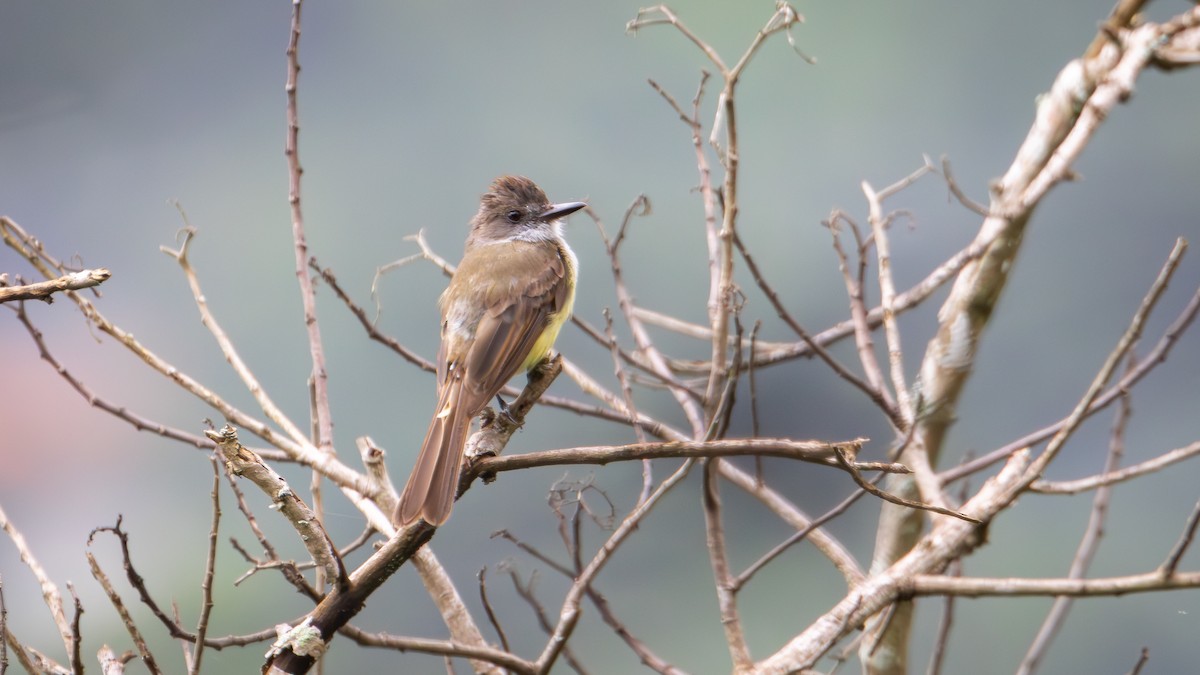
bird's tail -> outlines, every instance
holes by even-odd
[[[394,520],[400,528],[421,519],[434,526],[441,526],[449,517],[457,491],[458,480],[464,457],[463,453],[472,415],[462,405],[461,380],[452,378],[444,388],[438,402],[437,412],[431,422],[415,466],[399,501]]]

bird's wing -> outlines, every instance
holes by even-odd
[[[548,324],[550,316],[564,307],[568,293],[567,272],[562,258],[555,256],[547,265],[545,260],[538,261],[543,267],[540,273],[531,279],[522,293],[513,301],[498,300],[489,305],[476,330],[474,343],[464,359],[466,378],[464,389],[469,390],[480,409],[516,374]]]

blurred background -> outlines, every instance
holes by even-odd
[[[688,130],[645,81],[651,77],[687,106],[708,63],[676,30],[661,26],[626,35],[637,2],[306,3],[300,54],[302,196],[311,253],[366,305],[375,268],[417,251],[405,237],[423,229],[432,248],[456,262],[480,192],[499,173],[528,174],[556,201],[586,199],[612,234],[637,194],[649,196],[654,213],[635,222],[624,247],[623,271],[640,305],[704,323],[707,276],[698,180]],[[210,306],[274,400],[301,424],[307,419],[309,358],[295,279],[283,151],[285,56],[291,3],[13,0],[0,5],[0,207],[60,258],[113,270],[98,309],[158,354],[248,412],[256,408],[201,324],[180,269],[158,246],[176,246],[180,203],[199,233],[190,251]],[[809,66],[780,35],[762,48],[740,85],[741,234],[798,320],[814,333],[847,316],[847,300],[823,218],[839,207],[866,224],[860,181],[882,188],[945,153],[967,193],[982,202],[1029,129],[1036,99],[1066,62],[1083,53],[1112,2],[800,2],[796,45],[818,62]],[[1118,337],[1178,236],[1197,237],[1200,72],[1146,73],[1130,103],[1115,110],[1076,166],[1082,180],[1058,187],[1035,213],[1014,275],[986,337],[943,463],[991,450],[1067,414]],[[84,604],[85,660],[104,642],[125,650],[129,638],[86,567],[87,533],[124,515],[137,565],[160,602],[177,601],[189,625],[197,613],[210,517],[212,473],[206,453],[136,430],[87,404],[42,360],[24,328],[5,310],[0,318],[0,503],[61,589],[73,582]],[[472,608],[480,608],[474,575],[487,566],[489,594],[518,653],[535,655],[545,639],[506,574],[536,575],[538,596],[555,617],[566,582],[491,533],[502,528],[564,560],[545,493],[556,480],[594,481],[625,513],[637,497],[639,466],[527,471],[470,491],[433,545]],[[704,542],[698,473],[657,509],[595,583],[616,611],[662,658],[697,674],[729,670]],[[357,468],[353,439],[368,434],[386,448],[395,482],[405,479],[432,408],[433,379],[372,342],[324,287],[318,298],[339,452]],[[1200,593],[1187,592],[1080,601],[1045,663],[1045,672],[1126,672],[1149,646],[1152,672],[1186,672],[1199,659]],[[27,308],[57,358],[104,400],[196,434],[213,412],[89,327],[69,300]],[[871,436],[865,455],[881,457],[891,439],[881,417],[860,395],[820,365],[801,361],[758,373],[763,435],[831,439]],[[1197,496],[1195,462],[1117,489],[1093,576],[1147,572],[1164,559]],[[991,528],[991,544],[966,561],[967,575],[1064,575],[1087,517],[1091,498],[1027,497]],[[768,567],[740,596],[754,657],[770,654],[843,595],[843,582],[813,550],[800,545]],[[1125,462],[1133,463],[1197,439],[1200,338],[1192,332],[1135,393]],[[953,202],[940,178],[929,176],[885,205],[911,212],[892,229],[893,263],[898,286],[907,287],[972,238],[981,219]],[[213,636],[246,633],[301,616],[309,606],[277,576],[265,572],[233,586],[246,567],[226,537],[258,550],[225,487]],[[960,600],[946,672],[1000,673],[1013,671],[1051,603],[1046,599]],[[436,298],[446,281],[431,265],[416,262],[382,278],[380,327],[428,357],[436,350]],[[369,630],[442,638],[446,631],[412,571],[402,568],[355,623]],[[732,64],[773,12],[773,2],[710,3],[685,0],[671,6]],[[3,537],[0,570],[10,627],[23,640],[66,662],[35,581]],[[630,442],[628,429],[540,406],[509,451]],[[575,215],[567,233],[582,262],[577,314],[596,326],[616,303],[601,237],[587,216]],[[726,488],[733,567],[740,570],[789,533],[783,524],[745,496]],[[767,460],[771,483],[814,515],[840,501],[853,487],[843,474]],[[572,647],[595,672],[631,672],[639,663],[588,606]],[[364,650],[338,638],[326,672],[442,672],[440,658]],[[1054,479],[1094,474],[1103,466],[1111,414],[1090,420],[1050,472]],[[1200,283],[1200,264],[1191,253],[1146,330],[1145,352]],[[869,560],[878,505],[866,498],[831,527],[865,564]],[[901,321],[911,378],[933,329],[941,295]],[[610,352],[568,327],[557,347],[612,385]],[[362,519],[338,493],[326,488],[328,527],[340,543],[359,534]],[[260,665],[265,645],[206,653],[208,672],[246,672]],[[763,320],[762,339],[793,340],[746,276],[746,321]],[[924,670],[941,601],[920,605],[912,668]],[[180,671],[177,648],[139,605],[135,614],[168,671]],[[248,486],[249,501],[285,557],[305,554]],[[102,537],[91,547],[133,605],[114,542]],[[669,398],[638,392],[640,408],[683,426]],[[663,347],[683,358],[706,358],[704,343],[661,334]],[[4,248],[0,271],[31,275],[29,267]],[[744,397],[731,435],[751,433]],[[551,392],[588,400],[565,376]],[[1153,20],[1185,7],[1177,2],[1151,5]],[[709,124],[718,84],[711,82],[703,104]],[[307,487],[308,473],[288,470],[290,480]],[[591,527],[584,541],[597,546],[604,534]],[[854,362],[848,342],[834,352]]]

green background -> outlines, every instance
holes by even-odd
[[[455,261],[480,192],[499,173],[528,174],[557,201],[587,199],[612,233],[637,194],[649,195],[654,213],[633,224],[622,267],[639,304],[703,323],[707,288],[702,215],[688,130],[645,82],[652,77],[686,106],[708,62],[669,26],[624,33],[639,5],[621,2],[306,3],[300,95],[303,201],[311,252],[365,305],[374,268],[416,251],[404,237],[423,228],[433,249]],[[0,5],[0,210],[42,239],[53,254],[112,269],[99,309],[156,352],[248,411],[255,406],[203,329],[178,266],[157,247],[173,243],[182,221],[169,200],[179,200],[199,234],[191,249],[209,304],[274,399],[301,424],[307,417],[309,359],[294,276],[284,156],[284,78],[290,2],[9,2]],[[922,154],[950,157],[962,187],[978,201],[1009,164],[1031,121],[1035,98],[1090,41],[1110,2],[943,2],[803,2],[796,43],[819,62],[808,66],[779,35],[762,49],[739,88],[742,235],[797,318],[813,332],[847,316],[847,300],[822,220],[839,207],[866,223],[860,181],[882,188],[920,166]],[[1177,236],[1196,235],[1200,89],[1195,71],[1142,76],[1133,100],[1110,116],[1076,167],[1083,180],[1057,188],[1035,214],[1015,274],[986,337],[947,448],[946,462],[987,451],[1067,414],[1118,337]],[[129,642],[82,556],[88,531],[124,515],[139,567],[159,601],[177,598],[189,624],[199,602],[212,478],[206,454],[144,433],[92,408],[44,363],[24,330],[7,311],[0,324],[0,501],[56,582],[73,581],[84,603],[85,660],[104,642],[124,650]],[[729,671],[703,539],[699,484],[694,476],[650,516],[596,583],[620,616],[663,658],[695,673]],[[433,545],[472,608],[480,607],[473,575],[489,566],[489,590],[518,653],[533,657],[544,638],[497,565],[510,565],[524,577],[540,566],[490,533],[503,527],[563,559],[544,494],[555,479],[593,480],[626,512],[640,487],[637,465],[528,471],[470,491]],[[338,448],[355,467],[353,438],[368,434],[388,450],[393,479],[404,481],[432,407],[433,380],[371,342],[324,288],[319,301]],[[1043,672],[1126,672],[1149,645],[1152,672],[1188,672],[1196,661],[1200,608],[1195,591],[1079,602]],[[173,387],[108,338],[97,340],[66,299],[28,308],[57,357],[101,398],[196,433],[211,410]],[[833,439],[869,435],[868,455],[881,456],[890,440],[881,416],[823,366],[803,361],[760,372],[763,435]],[[1149,571],[1165,557],[1197,495],[1195,462],[1117,489],[1093,576]],[[991,544],[966,562],[968,575],[1064,575],[1087,515],[1089,498],[1027,497],[991,528]],[[771,653],[843,595],[842,582],[812,550],[801,545],[767,568],[740,598],[755,658]],[[1135,396],[1127,463],[1196,440],[1200,341],[1190,334]],[[961,601],[946,672],[1011,673],[1050,604],[1047,599]],[[954,203],[940,179],[928,177],[887,205],[913,213],[893,229],[893,267],[904,288],[972,238],[980,219]],[[303,614],[306,602],[270,572],[231,587],[246,565],[222,544],[212,636],[253,631]],[[383,278],[381,328],[430,357],[436,348],[436,298],[446,282],[432,266],[415,263]],[[732,63],[773,11],[773,2],[674,2],[683,20]],[[444,638],[444,628],[412,572],[402,569],[355,622],[370,630]],[[0,565],[10,625],[22,639],[64,658],[33,579],[4,539]],[[510,450],[630,442],[629,430],[542,407]],[[582,262],[577,314],[596,326],[615,301],[603,245],[588,218],[576,215],[567,233]],[[740,570],[789,533],[778,520],[735,490],[726,489],[733,566]],[[772,484],[815,515],[852,489],[844,474],[768,460]],[[339,637],[328,659],[333,672],[442,672],[440,659],[359,649]],[[638,662],[588,607],[573,646],[594,672],[627,672]],[[1090,421],[1050,473],[1060,479],[1097,473],[1104,462],[1109,416]],[[831,528],[866,563],[872,546],[877,503],[866,499]],[[614,384],[608,351],[569,327],[557,346],[608,384]],[[1146,332],[1154,340],[1200,282],[1193,252]],[[901,322],[911,378],[933,328],[939,297]],[[794,340],[747,277],[747,322],[762,318],[764,339]],[[329,488],[328,526],[341,543],[356,536],[362,520]],[[250,672],[266,648],[207,653],[209,672]],[[177,649],[139,606],[137,618],[169,671],[180,671]],[[285,556],[304,554],[249,486],[250,502]],[[923,670],[939,602],[919,610],[913,672]],[[257,549],[225,491],[222,533]],[[555,617],[565,582],[543,569],[536,589]],[[669,398],[639,393],[641,409],[683,425]],[[663,345],[687,358],[705,358],[707,344],[663,334]],[[115,546],[105,539],[93,547],[111,576],[120,577]],[[7,249],[0,271],[30,273]],[[750,433],[744,398],[732,434]],[[587,400],[565,377],[551,391]],[[704,121],[710,123],[717,84],[709,83]],[[1151,5],[1159,19],[1182,4]],[[851,344],[834,351],[853,363]]]

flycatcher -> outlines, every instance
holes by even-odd
[[[462,261],[439,301],[441,313],[441,343],[437,359],[437,405],[415,466],[398,504],[395,520],[400,527],[422,519],[433,526],[441,526],[451,514],[471,421],[519,370],[528,371],[545,359],[572,310],[575,295],[577,258],[564,240],[559,219],[586,206],[583,202],[551,204],[542,190],[527,177],[503,176],[494,181],[473,218]]]

